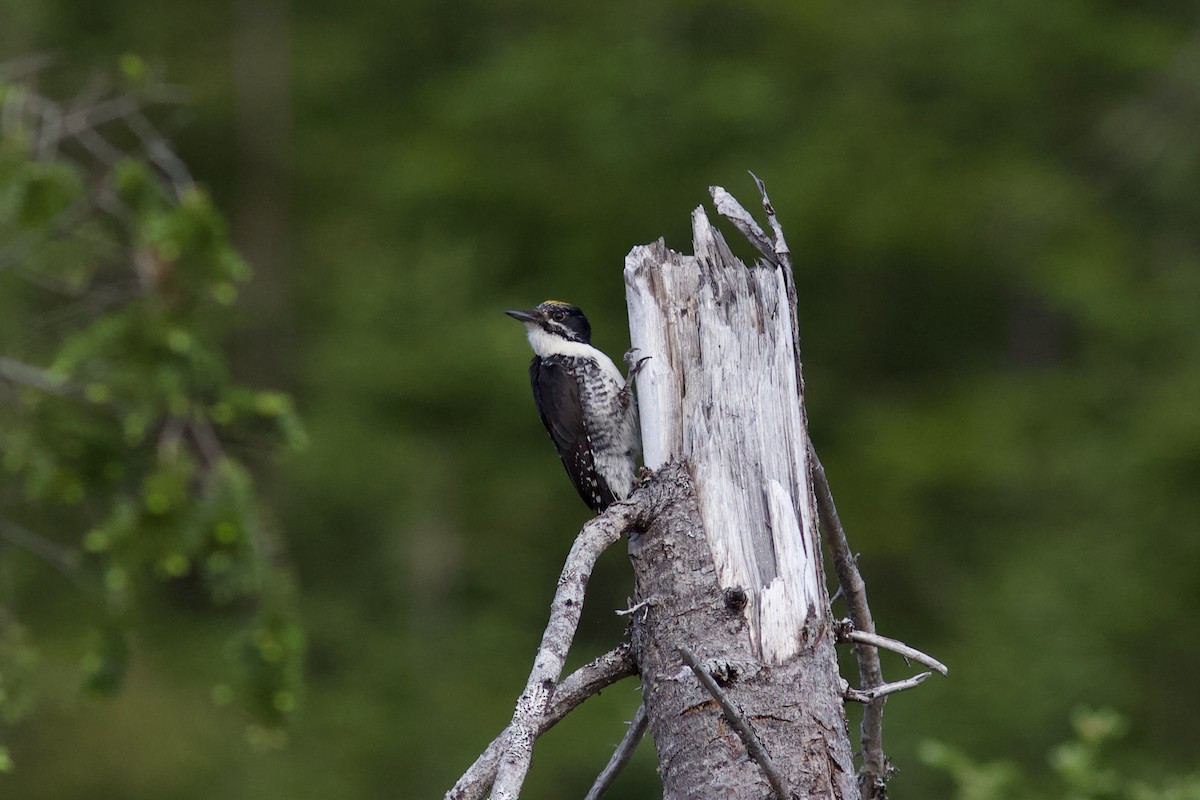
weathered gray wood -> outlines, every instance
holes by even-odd
[[[677,483],[683,501],[673,503],[642,532],[629,535],[637,601],[645,604],[632,615],[633,641],[666,798],[763,798],[772,794],[762,767],[748,756],[743,739],[724,721],[720,708],[680,658],[681,646],[695,653],[747,721],[785,783],[803,798],[858,798],[822,567],[787,278],[779,268],[763,263],[750,268],[735,258],[700,208],[693,215],[694,257],[672,252],[661,242],[634,249],[626,259],[625,276],[633,346],[650,359],[637,378],[646,466],[659,471],[655,480]]]
[[[828,603],[824,588],[813,491],[809,472],[806,429],[792,339],[792,323],[783,271],[769,266],[750,268],[734,257],[701,208],[693,212],[694,257],[671,252],[662,242],[634,249],[626,259],[625,276],[633,347],[651,358],[637,378],[645,464],[652,469],[679,458],[691,465],[720,587],[743,587],[749,595],[750,632],[755,656],[777,664],[798,652],[803,627],[810,616],[823,614]]]
[[[800,798],[831,798],[855,800],[859,797],[848,739],[832,630],[810,618],[800,653],[779,664],[766,664],[754,654],[742,592],[720,588],[690,474],[686,468],[674,463],[655,474],[656,481],[676,485],[675,499],[643,532],[629,534],[630,557],[634,569],[636,598],[649,601],[632,615],[632,639],[666,800],[700,799],[761,800],[772,795],[766,775],[748,753],[736,730],[726,722],[716,702],[683,662],[678,648],[687,647],[704,663],[748,721],[778,771]]]

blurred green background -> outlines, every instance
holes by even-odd
[[[1117,760],[1136,772],[1192,770],[1200,743],[1200,275],[1200,27],[1194,2],[1008,1],[993,3],[612,2],[577,7],[557,2],[235,0],[227,3],[2,0],[0,59],[51,51],[42,89],[64,98],[132,52],[190,91],[185,123],[170,131],[180,154],[230,217],[234,239],[255,270],[228,345],[241,382],[291,391],[308,428],[309,449],[260,466],[267,502],[296,571],[308,641],[305,692],[284,750],[248,748],[238,713],[210,702],[209,652],[223,622],[178,608],[137,635],[128,685],[112,700],[49,703],[5,734],[17,769],[0,780],[0,796],[15,798],[343,798],[440,796],[503,725],[527,673],[561,561],[586,512],[567,482],[530,402],[523,332],[499,311],[554,297],[578,302],[592,318],[597,345],[617,357],[628,345],[620,267],[628,249],[660,237],[687,251],[689,213],[717,182],[752,204],[749,168],[765,179],[795,254],[810,419],[882,630],[942,658],[952,675],[890,700],[885,731],[897,800],[949,793],[946,779],[917,760],[918,743],[934,737],[983,759],[1010,758],[1037,774],[1077,705],[1112,706],[1129,720]],[[632,680],[607,691],[541,741],[524,797],[582,797],[639,702]],[[612,551],[594,579],[572,667],[616,644],[631,580],[623,553]],[[659,797],[651,747],[644,745],[613,796]],[[901,661],[884,662],[888,678],[911,674]]]

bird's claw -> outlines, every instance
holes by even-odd
[[[630,348],[624,355],[623,359],[628,369],[628,379],[631,379],[639,373],[647,361],[651,360],[652,356],[646,356],[636,359],[635,354],[641,351],[637,348]]]

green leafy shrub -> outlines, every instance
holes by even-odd
[[[951,778],[958,800],[1031,800],[1035,798],[1070,800],[1200,800],[1200,773],[1182,776],[1159,776],[1152,781],[1112,765],[1109,760],[1112,745],[1121,739],[1127,730],[1126,719],[1112,709],[1095,710],[1079,708],[1072,715],[1073,738],[1054,747],[1047,756],[1053,779],[1047,780],[1026,774],[1013,762],[1001,760],[989,762],[978,761],[946,744],[930,740],[923,743],[919,755],[926,764],[944,772]]]
[[[304,642],[282,540],[264,518],[248,453],[304,445],[304,431],[288,395],[248,388],[233,380],[221,345],[229,310],[251,271],[230,244],[224,219],[204,190],[196,186],[149,121],[155,88],[140,75],[135,85],[70,112],[23,85],[0,85],[0,359],[0,549],[9,565],[0,584],[0,723],[15,726],[48,690],[37,678],[40,649],[36,631],[47,596],[77,621],[75,681],[86,695],[106,695],[121,689],[146,621],[174,611],[170,624],[190,624],[195,609],[241,621],[227,642],[228,662],[212,696],[221,704],[237,699],[252,717],[251,740],[267,744],[280,742],[283,724],[298,707]],[[0,749],[0,770],[12,766],[7,750]]]

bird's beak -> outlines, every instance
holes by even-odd
[[[504,313],[517,320],[527,324],[533,323],[535,324],[541,322],[541,317],[535,311],[515,310],[506,310]]]

